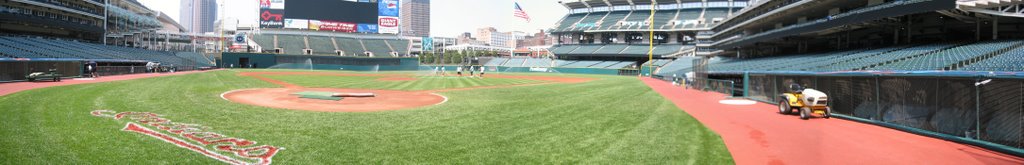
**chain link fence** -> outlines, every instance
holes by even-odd
[[[878,122],[912,128],[939,134],[983,141],[1003,145],[1017,149],[1024,149],[1024,86],[1024,79],[1000,78],[975,78],[963,77],[891,76],[882,75],[866,76],[800,76],[757,74],[748,74],[745,93],[748,98],[773,103],[778,102],[780,93],[790,84],[796,83],[808,88],[812,88],[825,92],[830,97],[833,113]]]

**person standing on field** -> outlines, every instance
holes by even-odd
[[[485,67],[483,66],[480,67],[480,72],[479,77],[482,78],[484,77],[485,71]]]
[[[459,66],[455,69],[457,70],[457,74],[459,77],[463,77],[462,76],[463,67],[462,66]]]

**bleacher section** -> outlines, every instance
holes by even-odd
[[[335,38],[335,42],[336,40],[338,44],[338,47],[344,51],[346,56],[365,56],[364,53],[365,51],[362,45],[359,41],[360,40],[349,38]]]
[[[707,9],[704,13],[704,25],[707,26],[716,23],[714,22],[715,18],[720,18],[719,21],[723,20],[727,17],[729,13],[729,9]]]
[[[958,70],[971,71],[1005,71],[1024,72],[1024,47],[1019,47],[1006,52],[984,60],[979,61],[961,68]]]
[[[559,67],[576,68],[588,68],[592,66],[604,62],[602,61],[576,61],[578,62],[570,63]]]
[[[263,50],[271,51],[275,48],[274,41],[274,35],[255,34],[254,36],[253,34],[252,40],[262,47]]]
[[[641,26],[640,29],[649,29],[651,25],[652,27],[653,25],[655,29],[661,29],[662,25],[664,25],[668,23],[675,17],[678,12],[678,10],[660,10],[655,12],[653,24],[650,24],[650,26],[644,25],[646,26]]]
[[[485,66],[500,66],[509,60],[508,58],[492,58],[491,60],[483,64]]]
[[[523,66],[524,67],[550,67],[552,62],[552,60],[548,58],[529,58],[525,63]]]
[[[165,65],[206,67],[215,65],[209,58],[197,53],[185,52],[177,52],[157,51],[142,49],[132,48],[62,40],[21,37],[10,37],[4,36],[0,38],[0,57],[5,58],[22,58],[37,59],[41,58],[61,60],[72,60],[107,62],[118,62],[129,61],[142,62],[146,61],[159,62]]]
[[[617,12],[612,12],[609,14],[603,19],[602,20],[600,25],[590,29],[591,30],[606,30],[613,27],[613,26],[617,26],[617,23],[625,18],[631,13],[628,11],[615,11]]]
[[[589,44],[587,45],[558,45],[549,49],[553,54],[560,55],[623,55],[628,56],[647,55],[651,45],[641,44],[636,45],[616,44]],[[692,45],[662,44],[658,45],[655,45],[654,55],[659,56],[665,56],[678,53],[683,50],[695,48]]]
[[[410,43],[408,40],[386,40],[386,41],[393,49],[401,55],[402,54],[407,54],[409,53],[409,49]]]
[[[930,55],[919,57],[883,65],[872,68],[874,70],[902,70],[906,71],[915,70],[941,70],[945,68],[950,67],[963,61],[976,58],[980,56],[990,54],[1000,50],[1006,49],[1012,46],[1016,46],[1021,44],[1021,41],[1002,41],[1000,42],[989,42],[967,45],[953,48]]]
[[[279,46],[283,49],[285,54],[305,54],[301,51],[306,48],[306,43],[305,45],[304,37],[300,36],[288,35],[277,35],[278,45]]]
[[[630,30],[628,29],[636,30],[640,30],[640,28],[643,24],[641,23],[646,21],[651,15],[651,13],[647,12],[634,12],[629,16],[622,21],[625,22],[642,22],[638,24],[627,24],[614,29],[621,30]]]
[[[393,55],[389,52],[394,52],[388,46],[385,40],[378,40],[375,39],[371,40],[363,40],[364,45],[365,45],[367,50],[373,53],[375,57],[393,57]]]
[[[647,10],[625,11],[599,12],[570,14],[563,18],[553,32],[577,32],[599,30],[633,30],[642,31],[648,29],[652,26],[658,30],[668,30],[698,28],[710,28],[714,23],[714,19],[723,20],[727,18],[729,13],[730,8],[711,8],[707,9],[697,8],[690,8],[686,9],[666,10],[659,10],[655,11],[653,24],[646,24],[647,20],[652,14]],[[629,22],[626,24],[620,24],[620,22]],[[733,8],[734,12],[740,10]],[[703,15],[703,21],[699,21],[702,17]]]
[[[574,26],[578,22],[582,19],[587,15],[589,14],[585,13],[580,13],[578,14],[570,14],[563,18],[556,30],[564,30]]]
[[[286,34],[253,34],[252,39],[262,48],[264,52],[274,52],[274,47],[284,49],[283,54],[306,54],[302,51],[307,48],[312,49],[312,54],[325,55],[336,55],[336,50],[342,50],[346,56],[365,56],[367,51],[371,52],[378,57],[394,57],[393,52],[397,53],[401,56],[410,55],[409,48],[411,41],[409,40],[397,38],[393,36],[367,35],[362,34],[354,36],[331,36],[331,34],[320,34],[316,35],[304,34]],[[275,47],[275,41],[274,37],[277,37]]]
[[[713,60],[708,69],[712,72],[780,71],[800,71],[823,72],[863,70],[900,71],[943,70],[980,71],[1024,71],[1024,41],[993,41],[967,44],[946,43],[911,46],[899,46],[869,49],[777,56],[747,59]],[[693,57],[682,57],[662,66],[656,75],[667,76],[692,71]],[[663,63],[657,60],[652,63]]]
[[[679,22],[675,25],[671,28],[678,29],[690,28],[694,28],[697,26],[696,21],[701,15],[703,11],[699,9],[684,9],[679,11],[679,13],[678,18],[674,19]]]
[[[509,67],[521,67],[523,64],[527,59],[525,58],[512,58],[502,65],[500,66]]]
[[[602,47],[596,51],[593,52],[593,54],[618,54],[624,50],[625,48],[629,46],[630,45],[618,44],[609,44],[611,45],[606,45]]]
[[[335,50],[336,50],[332,41],[330,37],[314,36],[308,36],[310,49],[312,49],[314,54],[335,54]]]
[[[493,57],[481,57],[481,62],[483,62],[483,66],[515,67],[530,67],[553,68],[588,68],[611,69],[629,69],[629,67],[634,66],[636,62],[630,61],[587,61],[563,60],[544,58],[523,58],[517,57],[513,58]]]
[[[608,12],[596,12],[590,14],[581,20],[577,25],[570,28],[570,30],[579,31],[586,30],[592,28],[596,23],[604,18],[604,16],[608,15]],[[580,25],[588,25],[586,26],[578,26]]]

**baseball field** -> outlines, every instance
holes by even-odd
[[[546,163],[611,164],[733,164],[733,160],[719,136],[634,77],[561,74],[488,73],[485,78],[424,75],[420,72],[382,72],[374,73],[327,71],[273,70],[219,70],[199,73],[122,81],[41,88],[0,96],[0,107],[5,113],[0,119],[0,164],[102,164],[113,162],[120,164],[267,164],[274,163],[297,164],[391,163],[406,164],[542,164]],[[297,97],[297,92],[352,92],[377,94],[369,98],[354,97],[337,100],[322,100]]]

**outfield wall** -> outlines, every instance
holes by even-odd
[[[734,77],[742,79],[734,87],[742,87],[743,97],[774,104],[781,100],[778,96],[788,90],[789,84],[796,83],[808,88],[817,89],[828,94],[833,112],[837,116],[933,137],[970,144],[1024,157],[1024,73],[962,72],[856,72],[830,73],[796,72],[748,72],[746,73],[713,73],[719,77]]]
[[[555,67],[551,68],[539,67],[515,67],[493,66],[487,66],[487,72],[494,72],[498,73],[503,72],[536,73],[555,73],[578,74],[586,74],[609,75],[627,75],[636,76],[637,70],[621,69],[592,68],[569,68]],[[441,66],[439,67],[444,67],[446,71],[455,71],[457,66]],[[423,66],[424,70],[431,70],[439,66]]]

